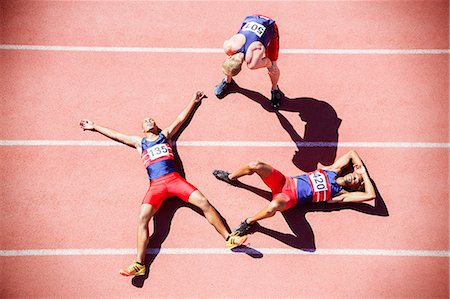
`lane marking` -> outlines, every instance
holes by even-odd
[[[295,142],[259,141],[178,141],[175,145],[190,147],[297,147],[301,148],[320,147],[347,147],[352,148],[357,147],[380,148],[450,148],[450,143],[415,142]],[[0,140],[0,146],[124,146],[118,142],[107,140]]]
[[[223,49],[219,48],[191,48],[181,47],[177,48],[169,47],[125,47],[103,46],[69,46],[47,45],[31,45],[9,44],[0,44],[0,50],[16,50],[39,51],[62,51],[85,52],[111,52],[134,53],[193,53],[208,54],[223,53]],[[435,55],[450,54],[450,49],[280,49],[280,53],[285,54],[313,54],[336,55],[420,55]]]
[[[251,254],[276,255],[326,255],[349,256],[377,256],[400,257],[450,257],[450,251],[430,250],[402,250],[374,249],[320,249],[305,251],[298,249],[270,248],[260,248],[256,249],[245,247],[236,249],[234,251]],[[132,255],[136,253],[136,249],[130,248],[106,248],[104,249],[42,249],[20,250],[0,250],[0,256],[5,257],[36,256],[66,256],[117,255]],[[147,254],[180,255],[209,255],[216,254],[220,255],[237,253],[225,248],[151,248],[147,250]]]
[[[285,49],[280,51],[281,53],[288,54],[310,54],[343,55],[343,54],[348,55],[405,55],[429,55],[450,54],[450,49]]]

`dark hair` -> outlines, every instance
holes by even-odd
[[[359,184],[358,188],[352,188],[345,186],[343,186],[343,189],[349,192],[358,191],[364,191],[365,187],[364,186],[364,181],[360,181],[362,182]]]

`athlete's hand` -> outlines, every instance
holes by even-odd
[[[196,91],[193,96],[193,100],[196,102],[200,102],[205,96],[204,92],[202,91]]]
[[[228,57],[230,57],[237,52],[233,50],[233,44],[231,40],[225,40],[223,44],[223,49],[225,53]]]
[[[363,174],[367,172],[366,171],[365,167],[361,164],[354,164],[353,167],[355,172],[359,174]]]
[[[80,127],[84,130],[93,130],[94,128],[94,123],[91,121],[86,119],[82,119],[80,122]]]

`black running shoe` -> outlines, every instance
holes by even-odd
[[[232,232],[232,235],[241,236],[247,235],[248,234],[250,229],[252,228],[252,224],[248,224],[246,220],[244,220],[241,224],[236,227]]]
[[[224,79],[215,87],[214,92],[214,93],[218,99],[222,99],[223,98],[229,93],[230,89],[231,86],[235,84],[234,80],[232,78],[230,82],[227,82],[226,79]]]
[[[284,96],[283,92],[281,90],[277,89],[278,90],[272,90],[271,93],[271,98],[270,102],[272,107],[274,108],[278,108],[280,106],[281,102],[281,100]]]
[[[237,182],[234,180],[230,180],[228,176],[230,175],[230,173],[222,170],[214,170],[213,173],[214,176],[218,179],[227,183],[231,184],[235,184]]]

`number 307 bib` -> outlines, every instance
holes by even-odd
[[[331,192],[330,188],[326,174],[322,169],[318,169],[318,170],[308,173],[308,177],[312,188],[313,194],[313,202],[315,202],[326,201],[331,200]]]

